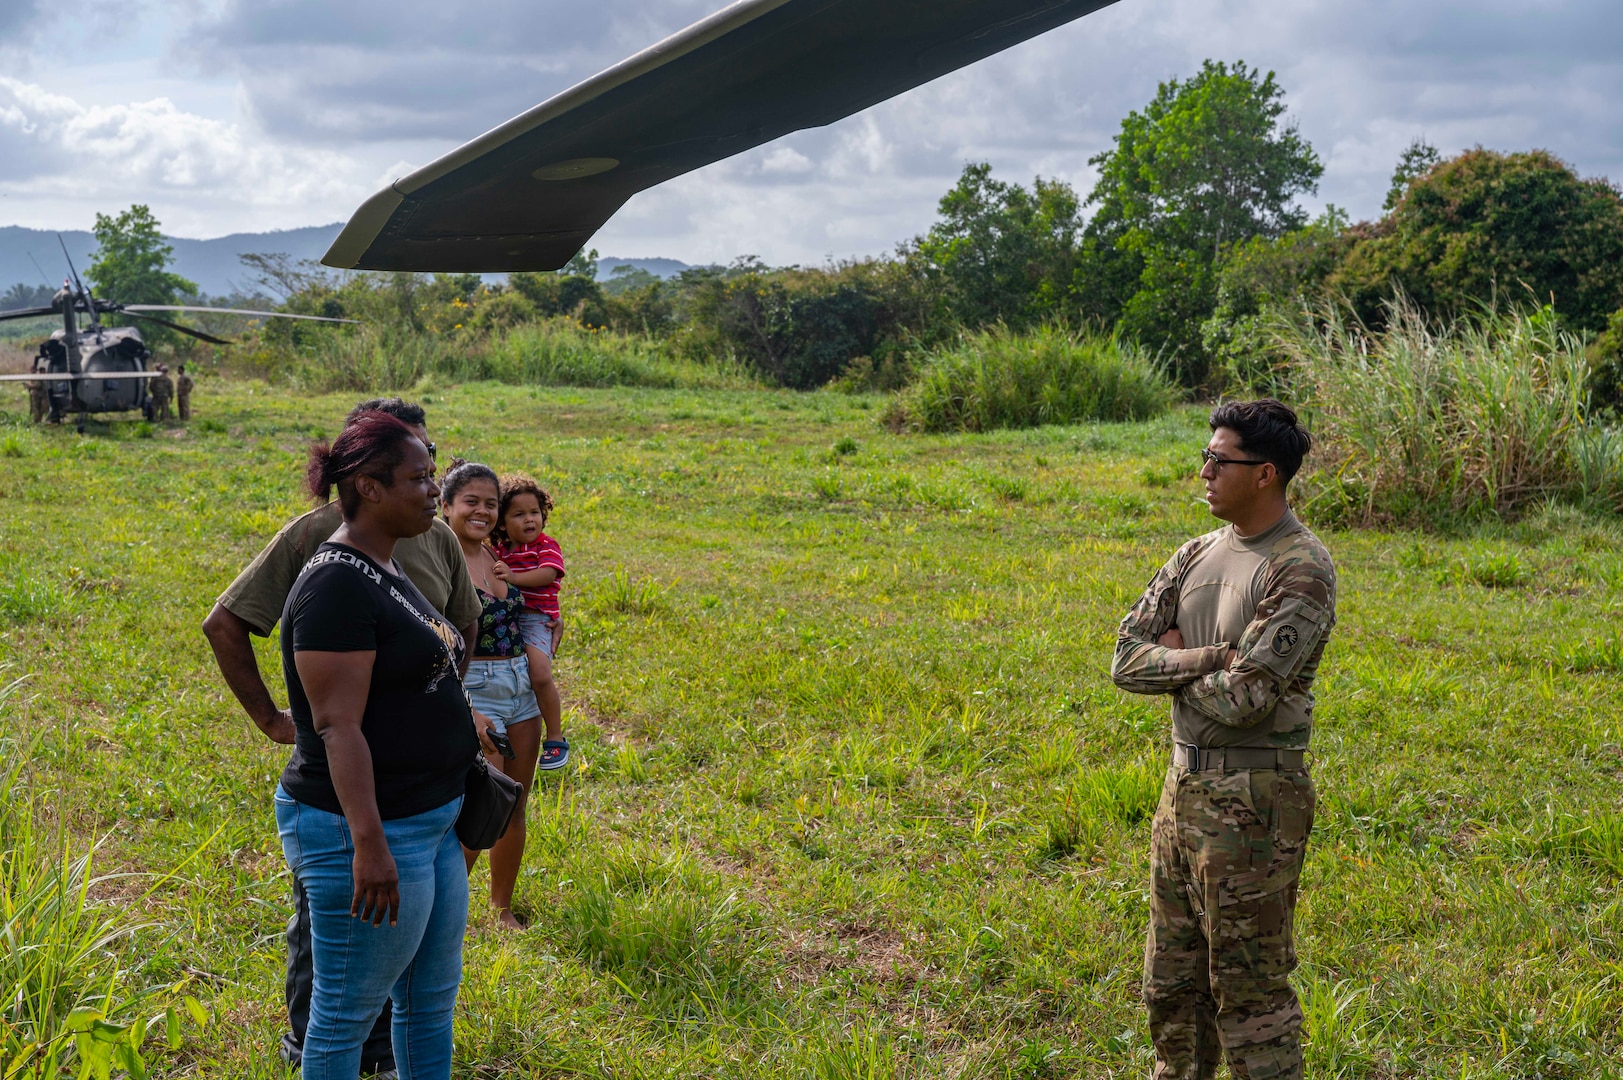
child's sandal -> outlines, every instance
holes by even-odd
[[[569,755],[569,744],[567,739],[549,740],[543,741],[539,764],[539,769],[547,771],[554,770],[564,767],[567,763]]]

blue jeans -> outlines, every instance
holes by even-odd
[[[313,939],[313,987],[302,1061],[303,1080],[355,1080],[360,1071],[362,1046],[386,998],[393,1001],[392,1041],[401,1080],[448,1080],[451,1072],[452,1015],[461,975],[461,951],[468,906],[467,876],[461,848],[453,829],[462,799],[418,815],[383,822],[384,834],[398,871],[400,906],[397,926],[377,926],[350,915],[354,848],[346,818],[296,801],[279,786],[274,796],[277,826],[287,863],[308,897]]]

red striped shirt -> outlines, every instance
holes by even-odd
[[[560,616],[559,597],[560,582],[566,572],[560,546],[549,535],[542,533],[533,542],[525,543],[499,542],[493,545],[495,553],[512,571],[522,572],[544,568],[553,568],[558,575],[550,585],[536,588],[519,586],[527,608],[555,618]]]

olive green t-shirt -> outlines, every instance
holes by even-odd
[[[343,523],[339,504],[331,501],[287,523],[218,598],[217,603],[248,623],[254,633],[266,637],[280,618],[286,599],[305,564]],[[428,533],[398,541],[393,557],[403,573],[452,626],[462,630],[477,621],[482,607],[470,580],[459,541],[448,525],[436,517]]]

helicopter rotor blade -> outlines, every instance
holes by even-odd
[[[39,308],[15,309],[7,311],[0,311],[0,321],[38,317],[52,315],[61,315],[60,311],[54,307],[37,307]]]
[[[263,317],[350,324],[360,324],[358,320],[253,310],[196,306],[152,305],[133,304],[119,306],[119,310],[130,312],[163,311],[235,314]]]
[[[131,318],[154,323],[188,335],[210,343],[221,345],[233,345],[234,341],[217,337],[184,325],[154,316],[126,310],[122,313]]]

